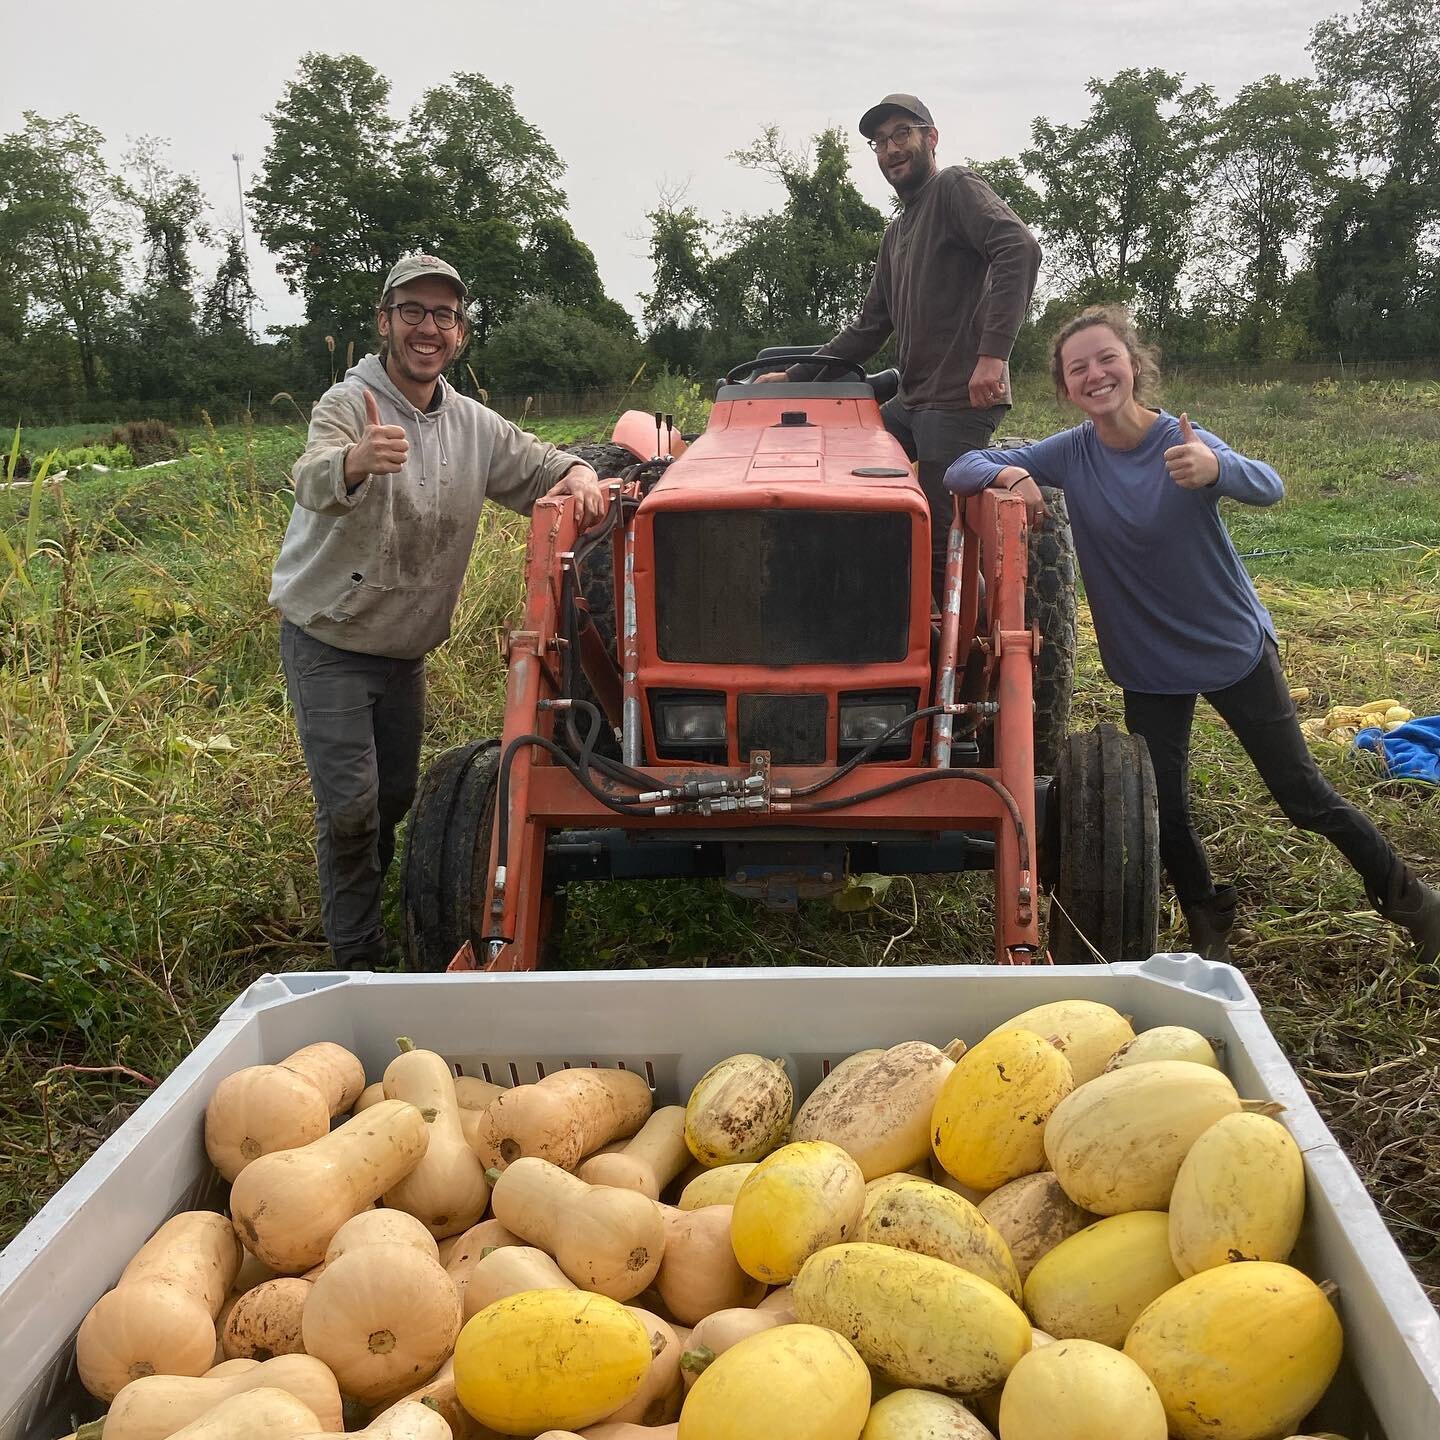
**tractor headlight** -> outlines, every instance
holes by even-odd
[[[699,752],[723,752],[727,743],[725,695],[721,694],[690,693],[653,697],[653,716],[657,747],[662,755],[671,750],[685,756],[694,756]]]
[[[842,759],[849,758],[899,723],[916,708],[916,692],[890,692],[881,694],[841,695],[839,703],[838,729],[839,751]],[[872,758],[878,759],[908,756],[911,752],[912,730],[906,729],[898,732],[877,749]]]

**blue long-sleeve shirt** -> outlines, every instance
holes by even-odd
[[[1007,465],[1025,469],[1038,483],[1063,490],[1104,667],[1112,680],[1125,689],[1158,694],[1204,693],[1234,684],[1250,673],[1275,629],[1217,513],[1222,497],[1265,507],[1283,498],[1283,483],[1273,468],[1236,452],[1198,425],[1195,433],[1219,456],[1219,478],[1212,487],[1185,490],[1170,479],[1164,465],[1164,450],[1181,443],[1177,418],[1162,410],[1140,444],[1129,450],[1112,449],[1100,440],[1090,422],[1018,449],[976,451],[961,456],[947,469],[946,485],[958,495],[974,494],[990,485]]]

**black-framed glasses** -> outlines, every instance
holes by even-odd
[[[389,311],[397,312],[406,323],[413,326],[421,325],[427,315],[433,317],[436,327],[443,331],[454,330],[462,318],[460,312],[450,307],[427,307],[415,301],[394,303],[386,307]]]
[[[929,127],[906,125],[900,125],[887,136],[871,139],[867,142],[872,151],[878,153],[891,144],[903,147],[908,143],[912,134]]]

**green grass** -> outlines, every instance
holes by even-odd
[[[192,432],[190,457],[165,470],[78,477],[45,489],[37,516],[38,546],[17,576],[0,550],[0,837],[0,1124],[0,1238],[10,1237],[146,1091],[133,1074],[63,1067],[122,1066],[151,1080],[167,1074],[239,989],[267,970],[325,963],[311,850],[310,794],[280,679],[267,583],[289,509],[287,476],[304,434],[294,425]],[[1436,1133],[1440,983],[1415,971],[1396,933],[1366,910],[1358,883],[1331,849],[1286,827],[1235,742],[1202,708],[1194,765],[1199,812],[1218,871],[1240,885],[1245,917],[1236,952],[1276,1032],[1433,1295],[1440,1295],[1440,1154]],[[1311,688],[1310,715],[1332,703],[1395,694],[1420,713],[1440,711],[1440,556],[1423,549],[1362,553],[1366,546],[1440,541],[1440,386],[1211,387],[1165,397],[1241,449],[1273,461],[1287,479],[1287,502],[1269,511],[1224,508],[1242,549],[1290,551],[1251,563],[1280,630],[1291,682]],[[793,918],[769,914],[710,885],[670,883],[574,887],[562,957],[572,967],[745,964],[891,965],[989,959],[991,924],[987,877],[896,882],[876,909],[849,915],[817,902]],[[432,658],[427,754],[501,726],[504,686],[497,641],[519,604],[524,522],[487,512],[453,639]],[[1387,783],[1372,765],[1337,748],[1321,755],[1328,774],[1374,816],[1421,871],[1440,877],[1440,795]],[[1077,726],[1118,716],[1118,697],[1101,673],[1086,629],[1077,682]],[[1030,381],[1006,429],[1035,435],[1071,421]],[[0,534],[23,555],[31,491],[0,491]],[[538,424],[546,438],[564,442],[600,434],[603,418]],[[68,427],[46,443],[75,443],[95,427]],[[1174,909],[1166,909],[1164,942],[1180,942]]]

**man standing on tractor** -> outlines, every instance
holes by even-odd
[[[603,516],[605,501],[597,476],[586,463],[537,439],[453,389],[442,376],[467,341],[467,288],[455,268],[432,255],[403,258],[389,273],[377,311],[380,353],[366,357],[321,397],[312,411],[306,448],[292,471],[296,502],[274,570],[270,602],[280,612],[282,665],[316,804],[317,852],[324,929],[337,968],[366,969],[384,963],[386,950],[381,911],[382,884],[394,852],[396,826],[409,809],[416,791],[425,695],[425,656],[447,638],[475,539],[482,503],[488,498],[525,515],[543,494],[574,495],[582,528]]]
[[[1041,255],[1038,242],[1018,216],[975,171],[956,165],[938,170],[935,158],[939,135],[927,106],[915,95],[891,94],[865,112],[858,123],[902,209],[885,231],[870,289],[857,318],[821,350],[855,362],[871,357],[895,334],[901,380],[899,393],[881,408],[885,425],[915,462],[932,515],[932,590],[938,601],[942,589],[952,501],[944,485],[945,470],[960,454],[986,447],[1011,398],[1007,361],[1032,297]],[[758,376],[758,382],[814,379],[821,367],[800,365]]]

